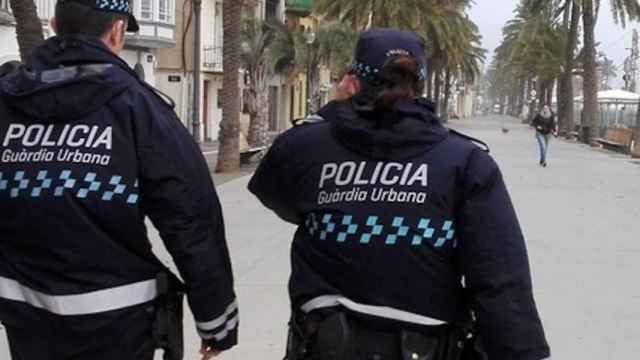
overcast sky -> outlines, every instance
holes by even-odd
[[[507,21],[513,17],[513,12],[519,0],[476,0],[476,5],[474,5],[470,12],[470,16],[480,28],[483,39],[483,47],[490,51],[488,58],[490,60],[493,54],[493,50],[499,45],[502,36],[501,32],[502,28]],[[622,77],[622,64],[629,51],[625,49],[631,47],[632,31],[634,28],[640,30],[640,24],[636,23],[627,24],[626,30],[614,23],[609,6],[610,1],[606,0],[602,1],[603,7],[598,21],[596,37],[600,45],[598,49],[603,52],[619,66],[619,77]]]

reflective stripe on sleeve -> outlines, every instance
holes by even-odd
[[[239,321],[239,316],[236,314],[233,318],[228,321],[225,326],[222,330],[216,333],[212,334],[204,332],[200,330],[198,332],[201,338],[205,340],[209,340],[214,339],[217,341],[221,341],[228,336],[230,331],[234,330],[237,326]]]
[[[12,279],[0,277],[0,298],[26,303],[34,307],[42,309],[54,314],[65,316],[88,315],[122,309],[150,302],[157,297],[157,287],[156,280],[149,280],[92,292],[73,295],[48,295],[25,286]]]
[[[375,306],[362,304],[357,303],[347,298],[336,295],[329,295],[315,298],[304,304],[301,308],[304,313],[309,313],[314,310],[333,307],[342,306],[352,311],[367,315],[410,323],[428,326],[437,326],[446,324],[446,322],[428,317],[388,307]]]
[[[237,300],[234,300],[226,309],[222,315],[215,319],[207,322],[197,322],[196,324],[198,329],[204,331],[211,331],[216,329],[220,327],[226,323],[230,314],[237,310],[238,307]]]

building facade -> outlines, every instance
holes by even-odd
[[[201,38],[203,43],[200,50],[202,62],[199,106],[201,115],[200,126],[201,141],[217,141],[222,117],[222,95],[223,73],[223,11],[222,0],[202,0]],[[159,51],[156,72],[156,83],[159,89],[174,99],[177,105],[175,110],[186,126],[192,130],[193,116],[193,100],[194,28],[193,10],[189,1],[177,0],[176,11],[176,47]],[[269,88],[269,116],[270,130],[274,132],[280,131],[287,124],[283,119],[289,118],[288,109],[289,99],[286,81],[277,75],[270,79]],[[260,0],[255,8],[255,16],[260,19],[284,21],[284,0]],[[242,128],[246,131],[249,120],[248,115],[243,113],[241,117]],[[241,84],[246,85],[245,72],[241,71],[238,75]]]
[[[133,0],[134,13],[139,21],[140,29],[139,33],[127,35],[127,45],[120,56],[148,82],[153,85],[155,80],[156,51],[160,49],[175,46],[175,0]],[[15,21],[12,15],[8,0],[0,0],[0,63],[12,60],[19,60],[19,51],[16,39]],[[49,24],[55,13],[56,0],[35,0],[39,16],[42,21],[45,38],[55,35]]]

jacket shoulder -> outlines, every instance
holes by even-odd
[[[483,141],[465,134],[449,128],[449,137],[461,146],[470,150],[477,150],[479,149],[487,154],[490,153],[490,149],[488,145]]]

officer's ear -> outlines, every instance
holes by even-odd
[[[103,40],[108,47],[116,54],[120,53],[124,47],[127,24],[126,20],[116,20],[110,30],[104,37]]]

